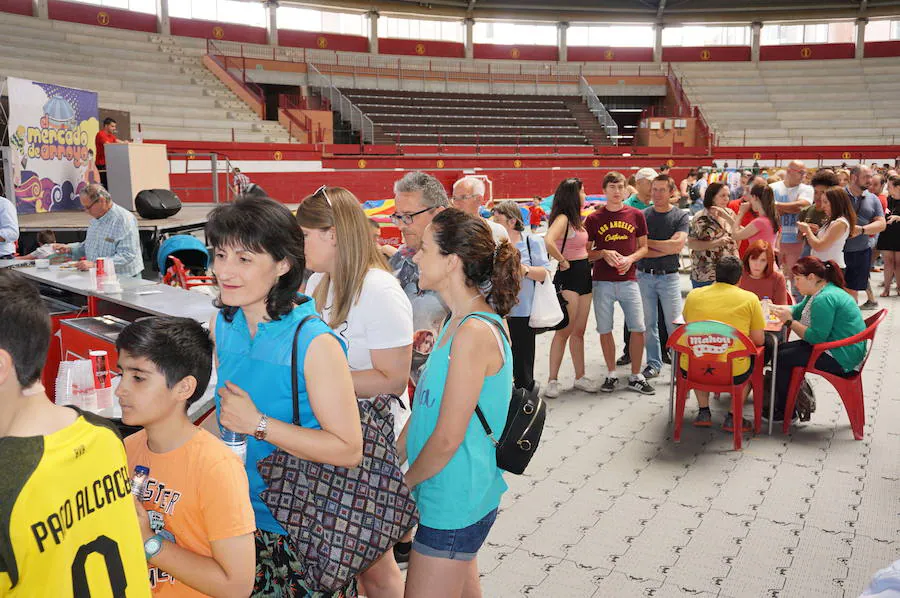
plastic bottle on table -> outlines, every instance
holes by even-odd
[[[769,321],[771,318],[771,311],[772,303],[769,297],[765,295],[761,302],[764,320]]]

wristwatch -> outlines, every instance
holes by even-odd
[[[784,327],[790,329],[793,322],[793,320],[791,319],[789,319],[784,322]]]
[[[163,539],[160,535],[156,534],[146,540],[144,543],[145,556],[148,561],[158,555],[162,548],[162,541]]]
[[[261,417],[256,430],[254,433],[254,437],[258,440],[262,441],[266,439],[268,431],[268,417],[264,413]]]

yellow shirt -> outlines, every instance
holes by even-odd
[[[683,310],[684,321],[689,322],[705,320],[715,320],[729,325],[747,335],[752,331],[766,329],[761,304],[757,296],[753,293],[727,283],[715,283],[709,286],[696,288],[690,292],[686,298]],[[749,358],[737,358],[732,364],[733,376],[739,376],[749,369]],[[682,367],[687,367],[686,358],[682,357]]]
[[[13,437],[0,438],[0,452],[4,465],[4,475],[0,477],[0,597],[97,598],[103,597],[150,598],[143,544],[136,516],[124,447],[113,425],[102,418],[82,413],[73,424],[50,435],[23,438]]]

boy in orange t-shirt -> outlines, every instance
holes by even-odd
[[[122,372],[122,380],[116,392],[122,408],[122,419],[125,424],[145,428],[126,439],[125,444],[130,471],[140,465],[150,469],[146,484],[137,506],[153,592],[159,596],[249,595],[253,588],[255,569],[254,516],[250,502],[248,481],[240,459],[212,434],[193,425],[187,417],[187,408],[205,393],[211,374],[213,344],[208,334],[199,323],[191,319],[167,317],[142,319],[126,327],[117,339],[118,365]]]

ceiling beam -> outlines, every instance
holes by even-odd
[[[659,0],[659,3],[656,17],[658,21],[662,20],[663,14],[665,10],[667,2],[667,0]]]

